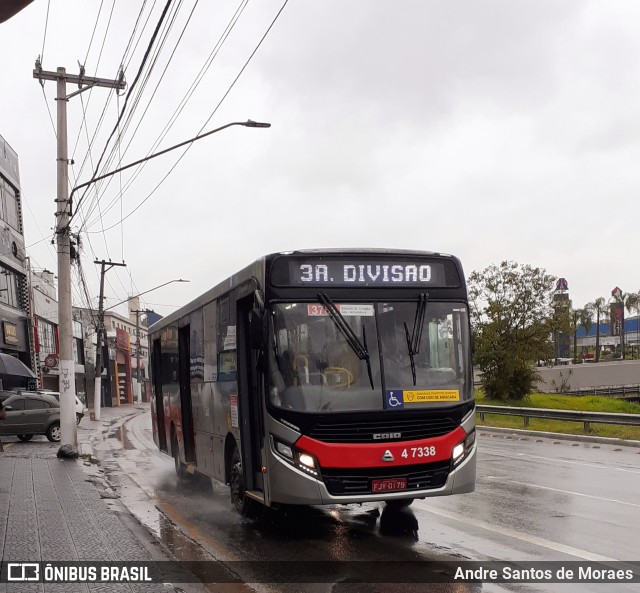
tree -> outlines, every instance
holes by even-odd
[[[577,309],[578,317],[577,321],[580,326],[584,327],[585,331],[585,337],[587,337],[593,324],[592,314],[590,309],[586,306],[581,309]]]
[[[554,329],[552,301],[551,297],[555,279],[543,269],[504,260],[500,265],[492,265],[481,271],[474,271],[469,278],[469,292],[473,330],[476,337],[474,347],[474,362],[482,374],[485,391],[489,397],[496,399],[521,399],[533,391],[538,375],[533,362],[542,356],[548,358],[553,352],[548,337]]]
[[[598,297],[593,302],[586,305],[586,306],[591,312],[591,313],[596,315],[596,329],[595,362],[599,362],[600,358],[600,321],[606,319],[608,314],[608,309],[606,301],[603,297]]]
[[[630,314],[632,309],[635,309],[637,314],[636,323],[636,343],[640,345],[640,291],[634,293],[632,292],[627,294],[624,301],[625,307]],[[632,358],[633,356],[633,346],[632,348]]]

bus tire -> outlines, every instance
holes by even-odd
[[[409,506],[413,503],[414,499],[412,498],[407,498],[405,499],[394,499],[385,501],[387,507],[391,510],[398,510],[403,509]]]
[[[234,449],[231,460],[231,468],[229,484],[230,488],[231,501],[238,513],[243,516],[255,518],[259,514],[260,504],[245,495],[245,485],[242,464],[237,445]]]
[[[186,481],[188,477],[185,466],[181,463],[180,459],[178,442],[175,432],[172,437],[172,453],[174,461],[174,465],[177,477],[179,481]]]

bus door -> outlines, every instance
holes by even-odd
[[[194,434],[191,395],[190,370],[190,324],[179,328],[178,340],[179,344],[179,378],[182,428],[185,462],[195,462],[195,457]]]
[[[153,369],[155,404],[155,413],[156,417],[158,445],[159,449],[166,452],[167,450],[166,428],[165,424],[164,403],[162,389],[162,378],[161,342],[160,338],[153,340]]]
[[[258,352],[252,349],[249,338],[249,315],[253,307],[253,295],[238,300],[236,321],[237,325],[237,353],[241,454],[247,490],[263,490],[263,481],[261,452],[264,436],[261,397],[261,380],[257,367]]]

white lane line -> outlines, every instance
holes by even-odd
[[[517,457],[523,457],[527,458],[547,461],[551,461],[557,464],[560,463],[583,466],[603,470],[614,470],[640,474],[640,470],[635,470],[624,468],[610,466],[602,464],[597,464],[579,461],[570,460],[559,458],[551,458],[542,456],[532,455],[524,453],[517,453],[512,455],[501,453],[496,453],[489,451],[483,450],[483,453],[492,456],[504,457],[506,458],[513,459]]]
[[[614,562],[617,560],[569,546],[543,538],[531,535],[478,520],[468,516],[430,507],[423,501],[415,501],[414,505],[430,513],[460,522],[466,525],[470,525],[512,538],[579,558],[590,561],[599,562]]]
[[[602,501],[615,503],[633,507],[640,508],[640,504],[623,501],[616,499],[607,498],[583,493],[555,488],[519,481],[503,478],[496,476],[487,476],[486,479],[488,479],[515,484],[556,492]]]

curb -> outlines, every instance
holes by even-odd
[[[527,436],[535,436],[552,439],[583,442],[640,448],[640,441],[583,435],[578,435],[530,430],[495,427],[480,425],[476,425],[476,430],[479,432],[483,430],[489,432]]]

